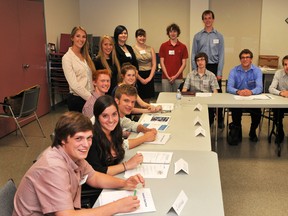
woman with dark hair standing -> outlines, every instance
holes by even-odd
[[[112,37],[107,35],[103,35],[100,39],[99,46],[99,52],[95,60],[94,61],[95,66],[97,70],[102,69],[107,69],[111,75],[111,85],[108,94],[111,95],[112,91],[117,85],[120,79],[120,64],[117,57],[115,47],[114,41]]]
[[[138,63],[134,52],[131,46],[127,45],[126,42],[128,38],[128,31],[126,27],[122,25],[119,25],[115,28],[114,33],[115,46],[117,57],[120,63],[121,68],[123,64],[128,62],[135,66],[137,69],[138,71]]]
[[[87,39],[87,33],[82,27],[78,26],[73,28],[71,34],[72,47],[70,47],[62,59],[62,65],[65,77],[69,85],[69,89],[70,93],[67,99],[68,107],[69,111],[73,111],[82,112],[82,109],[86,101],[92,96],[91,92],[93,91],[92,76],[92,72],[96,70],[88,51],[89,49],[89,45]]]
[[[151,98],[155,97],[154,82],[154,76],[156,68],[156,55],[154,50],[152,47],[145,44],[146,40],[146,34],[145,30],[141,29],[137,29],[135,33],[136,43],[133,47],[133,49],[137,59],[139,67],[139,70],[137,78],[137,87],[139,94],[139,95],[145,102],[149,103]]]

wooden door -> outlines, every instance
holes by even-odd
[[[40,116],[49,112],[50,106],[48,92],[47,70],[46,61],[46,45],[44,14],[44,4],[43,0],[10,0],[8,1],[1,1],[0,6],[0,20],[2,28],[0,35],[2,50],[0,53],[0,89],[0,102],[6,96],[15,94],[21,90],[36,84],[40,84],[41,88],[37,114]],[[13,131],[15,128],[14,120],[0,119],[0,137]]]

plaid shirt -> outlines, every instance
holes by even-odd
[[[219,87],[216,76],[211,72],[207,70],[205,72],[203,76],[202,77],[198,74],[197,70],[194,70],[190,72],[189,73],[187,76],[183,87],[190,91],[195,92],[203,92],[205,93],[210,92],[214,92],[215,89],[219,89]]]

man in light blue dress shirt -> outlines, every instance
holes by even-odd
[[[240,52],[239,57],[241,64],[233,68],[230,72],[228,79],[227,91],[232,94],[243,96],[247,96],[261,94],[263,90],[262,71],[256,66],[252,64],[253,54],[249,49],[245,49]],[[231,145],[237,145],[242,139],[241,119],[243,110],[250,113],[252,122],[250,127],[249,138],[252,142],[257,142],[258,138],[256,134],[256,130],[259,125],[261,118],[261,108],[251,108],[247,109],[239,108],[234,108],[230,109],[232,113],[232,122],[229,126],[230,130],[228,137],[228,143]]]
[[[222,91],[221,87],[222,79],[222,75],[224,63],[224,39],[221,33],[214,29],[213,25],[215,17],[213,11],[209,10],[205,10],[202,14],[202,20],[204,24],[204,29],[199,32],[194,36],[193,40],[191,61],[192,69],[195,70],[198,68],[194,59],[197,54],[202,52],[208,54],[208,61],[206,65],[207,70],[213,72],[217,78],[218,83],[220,88],[218,91],[220,94]],[[219,109],[218,118],[218,128],[224,128],[223,117],[223,109]]]

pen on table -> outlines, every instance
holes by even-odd
[[[134,196],[136,196],[137,192],[137,190],[134,190]]]

